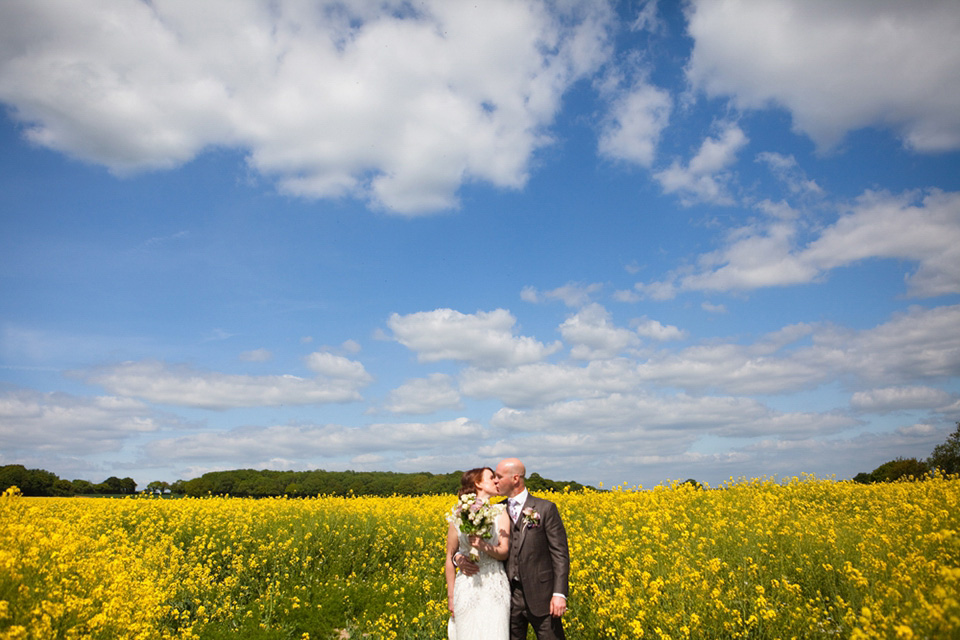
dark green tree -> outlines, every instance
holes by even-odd
[[[71,496],[76,494],[72,482],[64,479],[57,479],[53,486],[53,495],[58,496]]]
[[[96,486],[97,493],[104,494],[120,494],[124,493],[124,481],[115,476],[110,476],[104,481]]]
[[[81,479],[75,479],[70,483],[72,484],[74,493],[80,495],[86,495],[95,494],[96,490],[94,484],[87,480]]]
[[[945,442],[935,447],[931,455],[927,460],[929,467],[938,469],[942,472],[948,474],[955,474],[960,473],[960,422],[958,422],[955,430],[947,438]]]
[[[18,487],[24,496],[48,496],[59,495],[57,485],[59,478],[56,474],[40,469],[27,469],[22,465],[7,465],[0,468],[0,493],[13,485]]]
[[[164,481],[155,480],[147,484],[146,491],[153,493],[161,493],[161,494],[170,489],[170,484]]]
[[[131,477],[126,477],[121,480],[121,489],[122,493],[128,494],[132,494],[136,493],[136,488],[137,484]]]
[[[929,470],[925,462],[914,458],[905,458],[899,457],[896,459],[885,463],[876,468],[870,475],[873,482],[879,482],[892,481],[904,478],[911,477],[915,479],[922,479],[928,474]]]

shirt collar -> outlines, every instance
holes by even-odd
[[[529,494],[528,490],[525,488],[523,491],[509,500],[516,502],[517,506],[522,506],[525,502]]]

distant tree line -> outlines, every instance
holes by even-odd
[[[280,471],[244,469],[229,471],[210,472],[183,483],[183,492],[189,496],[218,495],[228,494],[235,496],[266,497],[270,496],[355,495],[385,496],[396,495],[435,495],[456,493],[460,485],[462,470],[445,474],[341,471]],[[526,480],[532,491],[561,491],[568,487],[574,491],[582,489],[584,485],[574,482],[558,482],[543,478],[535,472]]]
[[[0,467],[0,493],[13,485],[18,487],[24,496],[60,496],[83,495],[123,495],[136,493],[136,482],[131,478],[120,478],[112,476],[97,484],[82,479],[72,480],[61,479],[54,473],[39,469],[28,469],[21,465],[7,465]]]
[[[241,469],[229,471],[210,472],[192,480],[174,482],[152,481],[145,487],[148,492],[191,496],[222,495],[253,497],[332,495],[369,495],[376,496],[453,494],[459,489],[462,470],[445,474],[341,471],[284,471]],[[111,477],[98,485],[84,480],[62,480],[49,471],[25,468],[21,465],[0,466],[0,492],[11,486],[17,486],[25,496],[54,496],[120,494],[132,494],[136,492],[136,484],[132,479]],[[568,488],[573,492],[585,487],[576,482],[557,482],[533,473],[527,480],[527,486],[534,492],[561,491]]]
[[[918,479],[928,476],[932,471],[936,470],[944,474],[960,474],[960,421],[955,430],[950,434],[945,442],[936,446],[929,457],[924,460],[900,457],[884,463],[869,473],[863,472],[857,474],[852,480],[864,484],[889,481],[912,477]]]

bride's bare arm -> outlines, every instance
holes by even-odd
[[[509,527],[510,519],[505,509],[497,519],[496,525],[498,529],[498,543],[496,546],[492,545],[486,540],[477,536],[470,536],[471,544],[481,551],[498,560],[504,560],[508,557],[510,536]]]
[[[447,588],[448,602],[448,608],[452,616],[453,613],[453,601],[454,585],[456,574],[456,570],[453,559],[459,548],[459,542],[457,530],[453,523],[450,523],[447,534],[445,560],[445,575]]]

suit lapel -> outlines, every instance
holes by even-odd
[[[532,496],[528,493],[527,499],[521,507],[516,521],[515,526],[519,528],[519,533],[517,545],[518,545],[518,552],[522,544],[528,527],[525,527],[523,510],[527,508],[527,505],[531,504]]]

